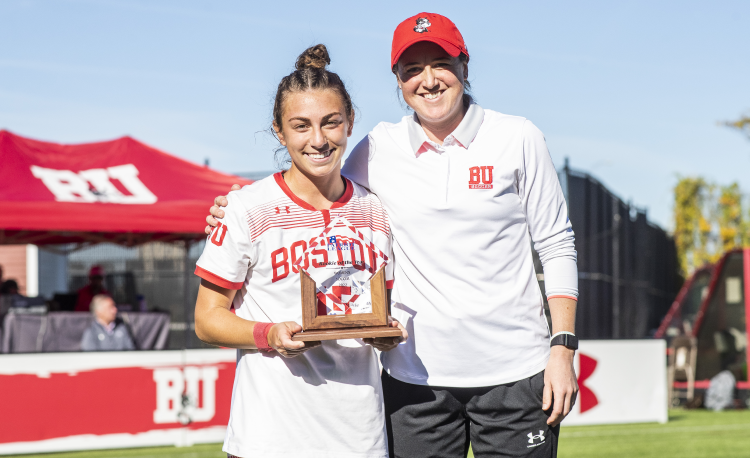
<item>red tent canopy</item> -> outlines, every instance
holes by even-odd
[[[204,237],[205,215],[215,195],[226,194],[233,183],[244,185],[252,182],[237,177],[220,173],[175,157],[145,145],[129,137],[104,142],[75,145],[64,145],[27,139],[6,131],[0,131],[0,244],[31,243],[35,244],[112,242],[129,246],[150,241],[194,240]]]

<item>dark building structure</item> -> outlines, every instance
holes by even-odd
[[[647,220],[646,212],[623,201],[590,175],[570,169],[566,160],[565,166],[558,174],[569,208],[569,216],[575,232],[579,275],[579,300],[577,310],[576,333],[582,339],[615,339],[644,338],[653,335],[674,299],[683,281],[680,275],[674,240],[666,231]],[[541,273],[541,266],[537,259],[537,271]]]

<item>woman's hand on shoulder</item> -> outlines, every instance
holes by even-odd
[[[215,218],[223,218],[225,214],[222,208],[228,206],[228,201],[226,196],[217,196],[214,201],[214,205],[209,210],[210,214],[206,218],[207,225],[205,229],[205,233],[209,236],[213,228],[217,226],[218,222]],[[240,190],[242,186],[235,184],[231,187],[230,191]]]
[[[294,321],[288,321],[275,324],[270,329],[267,338],[268,344],[284,357],[291,358],[299,355],[322,344],[319,341],[315,342],[309,342],[293,341],[292,336],[297,333],[302,331],[302,327]]]
[[[396,320],[389,316],[389,324],[391,327],[395,327],[401,330],[401,337],[391,337],[369,338],[363,339],[365,343],[371,345],[381,351],[389,351],[397,347],[401,343],[408,340],[408,333],[404,327]]]

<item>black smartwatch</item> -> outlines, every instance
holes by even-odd
[[[571,333],[557,333],[550,341],[550,347],[558,345],[561,345],[573,350],[578,350],[578,338]]]

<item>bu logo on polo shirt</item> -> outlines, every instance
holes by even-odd
[[[494,166],[477,166],[469,168],[469,189],[493,189],[493,170]]]

